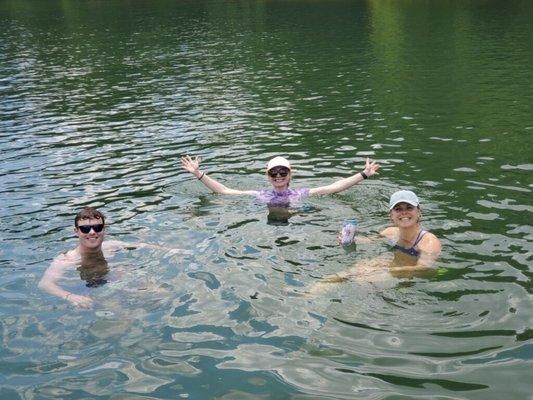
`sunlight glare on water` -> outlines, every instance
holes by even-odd
[[[10,0],[0,2],[0,216],[2,223],[0,250],[1,341],[0,399],[150,398],[229,399],[396,399],[528,399],[532,395],[528,375],[532,350],[531,265],[531,133],[531,18],[533,11],[528,1],[495,2],[289,1],[217,1],[89,2]],[[440,237],[444,248],[436,269],[412,276],[385,274],[379,281],[341,281],[312,296],[307,291],[322,277],[345,270],[356,263],[389,254],[389,246],[377,240],[346,252],[337,245],[337,233],[345,217],[358,220],[360,236],[373,235],[388,225],[388,196],[400,187],[416,191],[422,202],[423,226]],[[284,155],[292,161],[295,187],[317,187],[362,170],[367,156],[381,162],[380,174],[342,193],[307,199],[284,219],[249,198],[214,195],[181,168],[180,155],[202,156],[202,169],[229,187],[253,190],[268,187],[264,169],[271,156]],[[108,265],[90,278],[73,269],[66,274],[60,285],[94,300],[92,309],[80,310],[39,290],[37,284],[53,258],[77,246],[72,226],[76,211],[89,204],[105,212],[108,239],[157,244],[165,248],[127,248],[108,260]]]

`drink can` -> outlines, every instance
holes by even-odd
[[[357,227],[357,221],[354,219],[345,219],[343,225],[341,235],[341,242],[343,246],[350,245],[353,241],[356,233]]]

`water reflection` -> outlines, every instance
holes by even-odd
[[[107,283],[107,276],[110,270],[109,271],[108,263],[102,253],[100,256],[96,256],[82,259],[81,264],[77,269],[80,275],[80,279],[86,281],[86,287],[97,287],[103,285]]]
[[[273,207],[269,206],[268,208],[267,223],[273,225],[287,225],[291,217],[295,212],[291,210],[288,206],[286,207]]]
[[[303,2],[229,2],[225,1],[129,2],[74,3],[6,0],[0,6],[0,148],[0,218],[3,226],[0,256],[2,398],[148,397],[153,398],[391,398],[530,398],[528,367],[533,313],[531,303],[530,149],[531,119],[529,2],[325,1]],[[385,251],[380,245],[359,246],[348,254],[337,248],[336,234],[344,217],[356,217],[363,232],[379,232],[387,223],[385,201],[398,186],[416,188],[427,209],[426,227],[442,238],[444,249],[436,276],[390,276],[379,282],[341,282],[325,295],[310,299],[304,292],[318,280]],[[249,188],[262,179],[263,160],[283,152],[298,165],[298,179],[307,187],[348,174],[369,155],[382,163],[380,179],[328,198],[316,197],[300,209],[265,210],[252,202],[214,196],[180,171],[179,155],[201,154],[208,173]],[[109,234],[131,242],[140,241],[193,250],[191,258],[146,251],[120,253],[109,266],[102,262],[78,268],[67,284],[92,293],[96,307],[79,312],[37,290],[37,281],[57,252],[71,247],[70,212],[88,203],[105,209],[113,218]],[[115,270],[123,273],[120,280],[110,279]]]

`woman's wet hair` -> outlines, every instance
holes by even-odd
[[[105,223],[105,217],[103,213],[92,207],[85,207],[76,215],[75,220],[75,227],[78,227],[78,223],[80,220],[89,219],[100,219],[104,225]]]

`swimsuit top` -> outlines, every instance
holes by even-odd
[[[261,190],[256,193],[256,199],[262,203],[266,203],[270,207],[287,207],[291,206],[309,196],[310,188],[306,188],[292,189],[292,188],[281,192],[277,192],[272,190]]]
[[[428,231],[421,230],[418,234],[412,247],[408,248],[403,247],[397,244],[393,245],[393,250],[397,250],[403,253],[411,256],[418,257],[420,256],[420,252],[417,250],[415,248],[420,241],[427,232]]]

